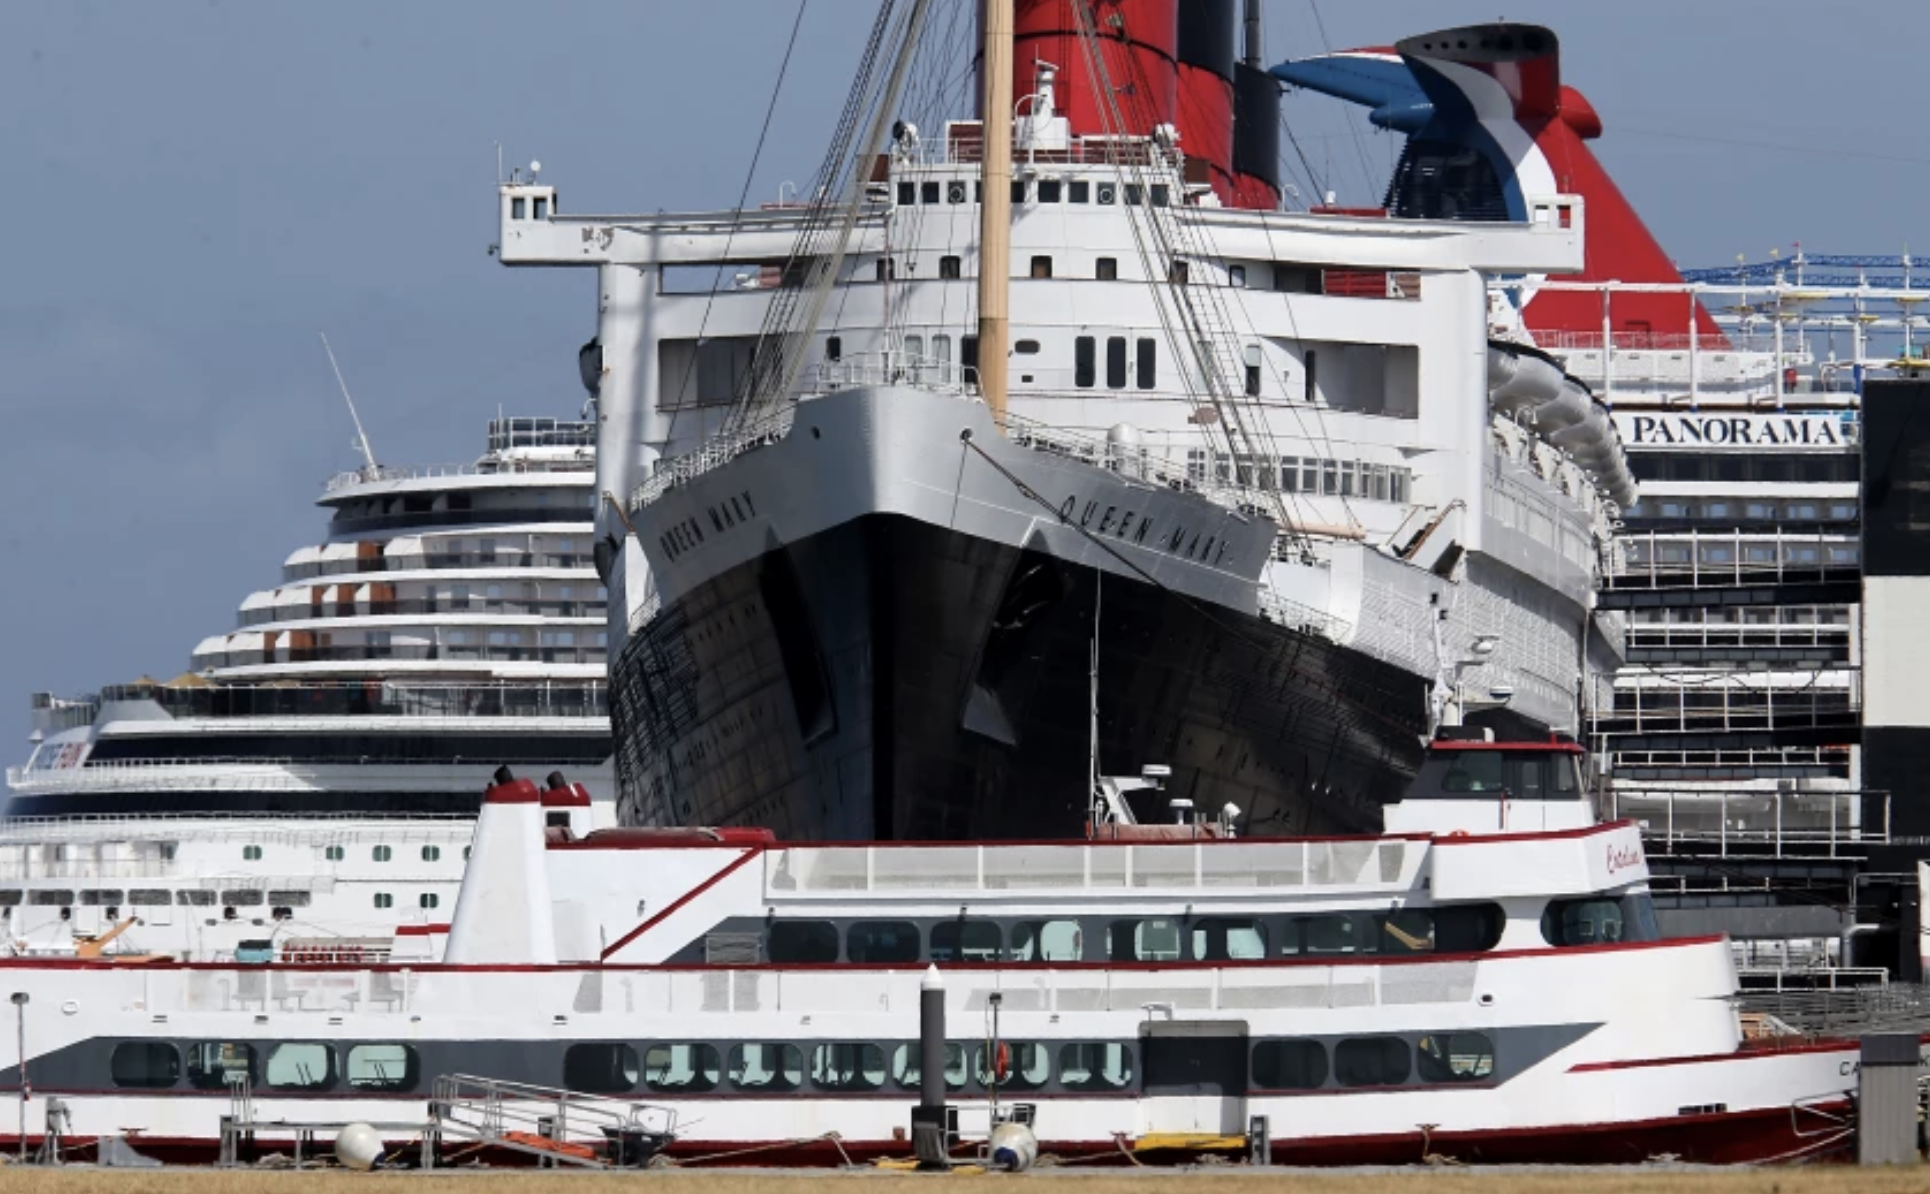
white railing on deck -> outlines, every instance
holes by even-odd
[[[1137,890],[1295,888],[1404,889],[1410,842],[1363,839],[1334,841],[1262,842],[1189,842],[1161,844],[1034,845],[901,847],[792,847],[765,855],[765,883],[767,898],[847,898],[856,893],[911,895],[923,892],[1000,892],[1119,893]]]

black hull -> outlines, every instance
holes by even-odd
[[[674,600],[629,640],[613,672],[620,818],[627,824],[759,825],[789,840],[962,840],[1079,836],[1087,816],[1089,673],[1096,571],[896,515],[871,515],[767,552]],[[1143,819],[1165,820],[1164,800],[1186,796],[1205,814],[1236,803],[1243,834],[1378,831],[1380,805],[1396,799],[1418,766],[1427,688],[1419,677],[1318,638],[1107,573],[1101,594],[1100,759],[1106,774],[1135,774],[1147,763],[1172,766],[1169,789],[1136,808]]]

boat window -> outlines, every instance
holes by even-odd
[[[1070,202],[1077,204],[1084,204],[1090,202],[1090,183],[1086,180],[1073,180],[1068,183],[1068,198]]]
[[[421,849],[421,856],[424,861],[434,862],[439,860],[441,854],[440,847],[435,845],[424,845]]]
[[[1127,345],[1125,337],[1108,337],[1106,345],[1106,385],[1112,389],[1124,389],[1127,383]]]
[[[1059,1053],[1060,1082],[1067,1090],[1084,1091],[1122,1090],[1129,1087],[1134,1080],[1133,1054],[1130,1046],[1119,1043],[1093,1043],[1082,1042],[1063,1045]]]
[[[1098,257],[1095,264],[1095,276],[1097,280],[1116,280],[1118,275],[1118,263],[1115,257]]]
[[[1156,364],[1157,351],[1155,340],[1148,338],[1139,338],[1136,343],[1136,387],[1142,390],[1149,390],[1155,388],[1157,371]]]
[[[1110,923],[1108,936],[1109,958],[1114,961],[1178,961],[1181,957],[1181,928],[1178,920],[1169,917],[1141,920],[1117,920]]]
[[[849,962],[861,964],[917,962],[921,954],[920,934],[916,925],[907,921],[860,921],[851,925],[846,935],[846,955]]]
[[[563,1085],[565,1089],[590,1093],[622,1093],[634,1090],[641,1074],[640,1062],[636,1050],[626,1043],[575,1043],[566,1049],[563,1062]]]
[[[79,894],[79,902],[83,905],[96,906],[117,905],[124,902],[124,891],[120,889],[83,889]]]
[[[244,861],[260,860],[262,857],[262,847],[258,845],[244,845],[242,855]]]
[[[25,897],[25,893],[17,889],[0,891],[0,907],[15,907],[21,905]]]
[[[1040,179],[1037,185],[1037,198],[1039,203],[1057,203],[1061,201],[1061,194],[1062,184],[1060,180],[1052,179]]]
[[[1386,912],[1369,914],[1364,952],[1401,954],[1432,952],[1435,948],[1433,916],[1427,911],[1420,909],[1395,909]]]
[[[170,906],[173,902],[172,892],[166,889],[133,889],[128,892],[130,905],[140,907]],[[17,896],[13,902],[18,903],[17,893],[10,893]]]
[[[1247,273],[1245,265],[1229,265],[1228,270],[1229,284],[1234,287],[1243,288],[1247,285]]]
[[[1012,930],[1010,956],[1013,961],[1075,962],[1081,960],[1083,951],[1083,936],[1078,920],[1053,920],[1021,922]]]
[[[425,909],[436,909],[439,905],[439,895],[435,893],[420,893],[418,900],[419,907]]]
[[[1329,1063],[1325,1046],[1317,1040],[1288,1038],[1258,1041],[1254,1046],[1251,1059],[1252,1082],[1255,1088],[1265,1090],[1311,1090],[1325,1086],[1329,1073]]]
[[[917,1042],[897,1044],[893,1054],[892,1080],[903,1089],[912,1090],[918,1089],[922,1079],[921,1045]],[[966,1046],[958,1042],[947,1042],[945,1048],[945,1082],[948,1089],[959,1090],[964,1088],[967,1079]]]
[[[526,210],[526,200],[522,197],[514,197],[511,201],[511,219],[524,219]]]
[[[1472,1032],[1433,1033],[1420,1038],[1416,1051],[1418,1075],[1424,1083],[1458,1083],[1486,1081],[1494,1076],[1494,1053],[1492,1040],[1484,1034]]]
[[[767,950],[771,963],[829,963],[838,961],[838,929],[829,921],[775,920],[769,925]]]
[[[999,925],[994,921],[979,919],[959,919],[940,922],[932,926],[930,933],[929,958],[933,963],[964,962],[995,962],[1002,959],[1002,933]]]
[[[897,186],[897,203],[901,205],[910,205],[914,203],[916,198],[915,183],[908,181],[900,181]]]
[[[1152,205],[1156,207],[1168,206],[1169,202],[1170,188],[1165,184],[1154,183],[1149,188]]]
[[[534,219],[545,219],[547,215],[547,208],[548,202],[547,197],[538,197],[532,198],[532,214]]]
[[[380,909],[393,908],[393,895],[389,893],[375,893],[372,898],[374,907]]]
[[[115,1046],[110,1061],[111,1076],[115,1085],[121,1087],[157,1089],[175,1086],[180,1074],[180,1058],[173,1045],[156,1041],[123,1041]]]
[[[1020,339],[1013,346],[1013,353],[1021,355],[1031,355],[1039,353],[1040,345],[1037,340],[1029,339]]]
[[[1036,1090],[1047,1084],[1051,1077],[1050,1056],[1047,1045],[1035,1042],[1008,1042],[1000,1042],[996,1053],[989,1051],[986,1044],[974,1045],[974,1077],[980,1085],[990,1085],[995,1076],[999,1087],[1006,1090]]]
[[[199,889],[184,889],[176,892],[177,904],[185,906],[212,906],[216,901],[216,893],[212,891]]]
[[[197,1089],[212,1090],[226,1089],[230,1075],[244,1075],[252,1081],[255,1070],[255,1052],[251,1045],[241,1042],[201,1042],[187,1046],[187,1074],[190,1084]]]
[[[256,889],[231,889],[221,893],[221,903],[236,906],[261,906],[264,902],[264,892]]]
[[[1442,786],[1443,791],[1476,793],[1501,791],[1503,787],[1503,759],[1501,753],[1490,751],[1456,752],[1443,777]]]
[[[832,1042],[815,1045],[811,1065],[811,1080],[818,1089],[832,1091],[868,1091],[880,1089],[885,1081],[885,1060],[881,1046],[865,1042]]]
[[[764,1092],[788,1092],[798,1090],[803,1080],[803,1053],[797,1045],[778,1043],[735,1044],[729,1051],[728,1077],[733,1087],[740,1090]]]
[[[1015,206],[1021,205],[1025,202],[1027,185],[1023,179],[1013,179],[1010,185],[1010,201]]]
[[[1551,901],[1541,919],[1542,936],[1551,946],[1564,947],[1619,943],[1624,940],[1624,918],[1620,902],[1611,897]]]
[[[939,266],[939,278],[944,279],[959,279],[962,275],[962,258],[956,255],[945,255],[940,257]]]
[[[335,1084],[336,1074],[334,1053],[327,1044],[308,1042],[289,1042],[275,1045],[269,1052],[264,1068],[263,1083],[270,1088],[292,1090],[327,1090]]]
[[[386,862],[392,859],[392,848],[387,845],[377,845],[372,848],[372,860],[378,862]]]
[[[1359,941],[1355,919],[1347,914],[1328,914],[1292,918],[1283,937],[1281,955],[1312,954],[1349,954],[1363,951]]]
[[[1258,960],[1267,957],[1267,932],[1265,923],[1259,919],[1207,917],[1194,921],[1191,936],[1192,958],[1197,961]]]
[[[952,180],[947,183],[946,192],[948,204],[962,204],[966,202],[967,190],[964,180]]]
[[[38,906],[62,906],[74,904],[74,894],[72,890],[56,889],[36,889],[28,893],[28,904]]]
[[[1096,339],[1091,336],[1080,336],[1075,338],[1075,385],[1079,388],[1092,388],[1096,381]]]
[[[1052,258],[1048,255],[1036,255],[1031,258],[1030,269],[1030,277],[1034,279],[1049,279],[1053,276],[1052,271]]]
[[[290,907],[302,907],[309,906],[311,902],[311,892],[304,890],[271,890],[267,892],[268,902],[274,905]]]
[[[1436,948],[1442,952],[1461,953],[1486,951],[1498,944],[1505,926],[1505,913],[1499,905],[1490,903],[1438,906],[1430,910],[1434,921]]]
[[[338,845],[325,846],[324,855],[326,860],[331,861],[340,861],[344,859],[345,855],[345,848]]]
[[[1101,182],[1096,186],[1095,202],[1102,205],[1111,205],[1117,201],[1117,186],[1109,182]]]
[[[1176,259],[1169,264],[1169,282],[1174,285],[1187,285],[1190,281],[1190,263],[1182,259]]]
[[[1123,202],[1128,205],[1138,206],[1143,202],[1144,189],[1142,185],[1133,183],[1126,183],[1123,188]]]
[[[647,1049],[644,1060],[644,1070],[649,1088],[666,1092],[697,1093],[712,1091],[717,1086],[721,1070],[719,1053],[715,1047],[701,1043],[684,1044],[654,1044]]]
[[[347,1051],[344,1069],[347,1084],[354,1089],[378,1091],[401,1091],[414,1089],[419,1080],[420,1068],[416,1050],[401,1042],[351,1045]]]
[[[940,202],[941,194],[941,187],[939,181],[931,180],[920,183],[920,199],[923,204],[936,204]]]
[[[1334,1052],[1334,1075],[1340,1085],[1348,1087],[1400,1085],[1408,1081],[1412,1066],[1410,1049],[1406,1041],[1391,1035],[1345,1039],[1336,1045]]]

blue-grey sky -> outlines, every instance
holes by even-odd
[[[8,0],[0,6],[0,411],[0,743],[36,688],[71,694],[141,674],[175,675],[200,637],[229,627],[243,595],[274,583],[284,555],[322,532],[314,497],[329,474],[354,463],[349,423],[315,334],[329,332],[379,455],[390,464],[472,459],[494,411],[573,416],[582,400],[573,357],[594,326],[593,279],[583,272],[506,271],[489,259],[497,141],[513,163],[541,157],[568,210],[637,211],[734,203],[796,7],[791,0],[583,0],[546,4],[474,0],[341,0],[304,4],[249,0]],[[1930,29],[1923,0],[1843,0],[1826,8],[1784,0],[1547,0],[1505,14],[1552,25],[1564,40],[1564,77],[1591,97],[1608,130],[1595,148],[1669,250],[1686,263],[1718,264],[1800,240],[1814,251],[1887,252],[1930,243],[1930,151],[1916,129],[1918,54]],[[753,198],[815,169],[874,7],[856,0],[811,0]],[[1270,58],[1371,43],[1498,15],[1493,0],[1267,0]],[[1293,95],[1286,107],[1310,157],[1348,203],[1377,200],[1395,144],[1332,102]]]

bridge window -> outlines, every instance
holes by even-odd
[[[392,848],[387,845],[377,845],[372,848],[371,857],[374,862],[386,862],[392,860]]]
[[[336,1083],[335,1053],[327,1044],[312,1042],[289,1042],[275,1045],[269,1052],[264,1070],[264,1083],[271,1088],[289,1090],[327,1090]]]
[[[187,1074],[190,1085],[198,1089],[209,1090],[226,1089],[231,1074],[245,1075],[252,1080],[255,1070],[255,1052],[252,1045],[241,1042],[201,1042],[187,1046]]]
[[[522,197],[513,197],[511,201],[511,218],[517,220],[526,219],[526,200]]]
[[[253,861],[262,859],[262,847],[258,845],[244,845],[242,852],[243,861]]]
[[[1157,362],[1156,341],[1150,338],[1139,338],[1136,343],[1136,387],[1142,390],[1152,390],[1156,384]]]
[[[1093,336],[1080,336],[1075,338],[1075,385],[1079,388],[1092,388],[1096,381],[1096,342]]]
[[[130,906],[145,907],[170,906],[173,902],[172,892],[167,889],[133,889],[128,892]]]
[[[95,906],[117,905],[124,902],[124,891],[120,889],[83,889],[79,894],[79,901],[82,905]]]
[[[940,922],[932,926],[930,933],[929,958],[933,963],[966,962],[996,962],[1001,960],[1003,942],[1001,928],[995,921],[979,919],[960,919]]]
[[[1472,1032],[1433,1033],[1420,1038],[1416,1052],[1418,1073],[1421,1081],[1431,1083],[1461,1083],[1486,1081],[1494,1076],[1494,1050],[1492,1040],[1484,1034]]]
[[[1052,179],[1040,179],[1037,185],[1037,198],[1039,203],[1057,203],[1061,202],[1062,184],[1060,180]]]
[[[1326,1047],[1318,1040],[1289,1038],[1259,1041],[1255,1044],[1251,1059],[1252,1083],[1257,1090],[1312,1090],[1324,1086],[1330,1073]]]
[[[900,181],[897,185],[897,204],[908,206],[914,204],[916,200],[915,184],[910,181]]]
[[[214,891],[198,889],[176,891],[176,899],[178,904],[184,906],[193,906],[212,907],[216,901],[216,895]]]
[[[908,921],[863,921],[852,924],[846,935],[847,960],[857,964],[914,963],[920,959],[921,947],[920,933],[916,925]]]
[[[1036,1090],[1047,1084],[1051,1077],[1050,1056],[1047,1045],[1034,1042],[1001,1042],[996,1053],[990,1052],[985,1044],[974,1046],[976,1079],[980,1085],[990,1085],[994,1078],[1003,1090]]]
[[[771,923],[768,933],[768,951],[771,962],[791,964],[830,963],[837,961],[839,935],[836,925],[828,921],[776,920]]]
[[[898,1044],[893,1052],[892,1069],[892,1080],[903,1089],[914,1090],[919,1088],[922,1077],[921,1047],[918,1042]],[[958,1042],[947,1042],[945,1046],[945,1084],[950,1091],[964,1089],[967,1080],[966,1046]]]
[[[644,1070],[649,1087],[656,1091],[687,1093],[702,1093],[715,1089],[722,1071],[717,1048],[703,1043],[657,1044],[649,1047],[644,1057]]]
[[[548,214],[548,198],[539,196],[532,199],[532,218],[539,220],[546,219]]]
[[[440,847],[436,845],[424,845],[421,849],[421,856],[423,861],[434,862],[440,860]]]
[[[634,1090],[641,1074],[640,1060],[635,1049],[624,1043],[582,1043],[569,1046],[565,1052],[563,1066],[563,1085],[566,1089],[592,1093],[622,1093]]]
[[[1098,257],[1095,263],[1095,276],[1097,280],[1116,281],[1118,274],[1118,263],[1115,257]]]
[[[880,1089],[885,1082],[885,1061],[882,1048],[876,1044],[857,1042],[819,1043],[813,1050],[811,1066],[812,1083],[820,1090],[837,1091],[870,1091]]]
[[[180,1059],[174,1047],[164,1042],[140,1041],[125,1041],[116,1045],[110,1059],[110,1069],[113,1082],[118,1087],[155,1089],[175,1086],[180,1074]]]
[[[1118,1043],[1094,1043],[1081,1042],[1062,1045],[1059,1054],[1060,1083],[1068,1090],[1083,1091],[1123,1090],[1129,1087],[1134,1079],[1133,1054],[1129,1046]]]
[[[940,257],[939,266],[939,279],[959,279],[962,275],[962,258],[957,255],[945,255]]]
[[[1399,1085],[1408,1081],[1412,1068],[1411,1051],[1406,1041],[1393,1036],[1373,1036],[1347,1039],[1339,1042],[1334,1051],[1334,1074],[1340,1085],[1347,1087],[1386,1086]]]
[[[1073,180],[1068,183],[1068,196],[1069,202],[1077,204],[1087,204],[1090,200],[1090,183],[1086,180]]]
[[[802,1085],[804,1065],[802,1050],[794,1044],[768,1043],[734,1045],[729,1052],[728,1076],[733,1087],[739,1090],[774,1093],[795,1091]]]
[[[1112,389],[1124,389],[1127,383],[1127,343],[1125,337],[1108,337],[1106,345],[1106,385]]]
[[[348,1048],[344,1070],[347,1083],[350,1087],[361,1090],[396,1092],[414,1089],[419,1080],[420,1066],[416,1051],[406,1044],[394,1043],[352,1045]]]
[[[1547,943],[1557,947],[1567,947],[1657,940],[1660,936],[1651,898],[1646,893],[1619,898],[1598,897],[1551,901],[1541,919],[1541,932]]]
[[[939,204],[941,195],[941,187],[938,181],[933,180],[920,183],[920,199],[923,204]]]
[[[221,903],[239,907],[258,907],[265,903],[265,892],[254,889],[231,889],[221,893]]]

